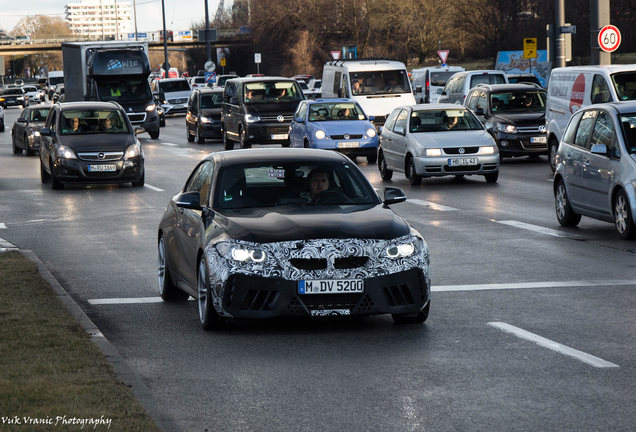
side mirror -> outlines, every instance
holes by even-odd
[[[443,94],[443,90],[442,88],[438,88],[437,90],[437,94],[441,94],[439,95]]]
[[[27,119],[21,117],[16,120],[20,123],[27,123]]]
[[[608,149],[606,145],[604,144],[595,144],[591,146],[591,153],[594,154],[607,156],[608,154]]]
[[[400,126],[395,126],[393,130],[395,133],[399,134],[404,135],[405,132],[404,127]]]
[[[445,95],[444,96],[448,94],[443,90],[442,91],[440,94],[439,91],[440,90],[442,89],[438,89],[438,93],[441,95]]]
[[[303,123],[303,118],[301,117],[299,117],[294,120],[298,123]]]
[[[415,85],[414,93],[422,93],[422,87],[421,85],[417,85],[416,87]]]
[[[140,127],[135,127],[134,130],[135,135],[138,135],[146,132],[146,130],[144,128]]]
[[[41,128],[40,131],[40,135],[43,136],[51,136],[51,132],[49,128]]]
[[[163,91],[159,91],[158,94],[159,100],[163,102],[164,100],[165,102],[165,93]]]
[[[403,202],[407,199],[405,193],[400,188],[394,187],[384,187],[384,199],[383,203],[385,206],[388,205]]]
[[[375,116],[371,115],[368,117],[368,120],[372,122],[375,121]]]
[[[177,199],[176,205],[181,208],[183,208],[202,211],[203,209],[200,203],[200,192],[196,191],[197,192],[190,192],[182,193]]]
[[[478,107],[477,109],[476,107],[475,114],[479,116],[484,116],[484,111],[482,107]]]
[[[237,105],[238,103],[238,98],[236,97],[232,97],[231,99],[230,97],[230,101],[229,103],[233,105]]]

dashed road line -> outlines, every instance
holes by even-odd
[[[626,280],[603,280],[581,281],[563,281],[541,282],[512,283],[506,284],[490,284],[458,285],[432,286],[430,291],[437,292],[472,291],[491,290],[537,289],[548,288],[581,287],[614,286],[623,286],[632,285],[636,286],[636,279],[630,279]]]
[[[175,143],[161,142],[157,142],[155,143],[167,146],[172,146],[174,147],[179,146],[179,145]]]
[[[459,210],[459,209],[442,205],[430,202],[417,199],[408,199],[407,202],[431,208],[432,209],[440,211],[455,211]]]
[[[569,356],[598,368],[610,368],[619,367],[618,365],[586,353],[550,340],[517,327],[501,322],[491,322],[487,324],[505,332],[513,334],[518,337],[535,343],[541,346],[560,353]]]
[[[154,186],[148,184],[144,184],[144,187],[148,188],[155,191],[161,192],[165,191],[164,190]]]
[[[503,221],[495,221],[499,223],[519,228],[552,236],[558,237],[571,238],[579,237],[581,235],[564,232],[543,227],[512,220],[507,220]]]
[[[0,229],[5,229],[7,228],[5,224],[4,223],[0,223]]]

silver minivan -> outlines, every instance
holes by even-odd
[[[591,105],[578,111],[571,117],[560,142],[556,157],[556,169],[554,179],[555,208],[558,221],[562,226],[577,226],[583,216],[614,223],[620,237],[624,239],[636,239],[636,101],[625,102]]]
[[[479,84],[505,84],[509,83],[506,73],[500,70],[479,70],[477,71],[469,71],[459,72],[453,75],[447,82],[438,100],[438,103],[453,103],[463,105],[469,90]]]

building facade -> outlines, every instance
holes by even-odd
[[[70,3],[65,6],[66,19],[69,24],[72,31],[75,36],[94,40],[120,40],[126,36],[132,29],[131,6],[130,2],[114,0],[83,0],[78,3]]]

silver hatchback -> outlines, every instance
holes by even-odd
[[[591,105],[575,113],[570,120],[560,143],[557,154],[554,187],[556,214],[560,224],[564,226],[576,226],[583,216],[614,223],[620,237],[624,239],[636,239],[636,101],[622,102]]]

